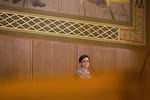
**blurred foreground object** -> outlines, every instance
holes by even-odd
[[[51,100],[69,100],[67,99],[74,100],[124,100],[149,100],[150,98],[149,99],[150,86],[148,85],[150,82],[148,79],[144,78],[140,79],[137,73],[132,73],[112,72],[100,72],[98,73],[94,73],[92,79],[77,79],[74,77],[68,76],[54,77],[29,80],[8,80],[4,82],[4,81],[0,83],[0,100]]]

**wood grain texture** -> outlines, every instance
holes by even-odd
[[[14,76],[12,75],[23,76],[29,76],[33,75],[33,79],[34,77],[47,76],[65,74],[74,74],[77,69],[78,67],[79,69],[79,64],[78,60],[81,55],[86,54],[91,58],[91,62],[90,64],[91,70],[97,71],[114,70],[129,71],[133,71],[140,72],[142,66],[144,62],[145,58],[147,54],[147,51],[143,49],[143,50],[130,49],[109,47],[97,46],[79,44],[71,43],[60,42],[45,40],[35,40],[29,39],[17,38],[6,36],[0,36],[0,64],[1,72],[3,72],[7,75]],[[149,66],[149,62],[145,64],[147,65],[145,66]],[[147,68],[145,69],[149,69],[149,67]]]
[[[146,52],[143,50],[136,50],[122,49],[118,49],[117,52],[117,68],[121,70],[133,71],[137,71],[140,72],[141,68],[142,67],[146,57]]]
[[[46,41],[34,41],[33,44],[33,75],[36,76],[42,75],[43,76],[53,75],[60,74],[70,73],[74,73],[75,64],[74,59],[75,59],[74,52],[74,45],[65,43],[54,42]]]
[[[79,66],[78,59],[82,54],[86,54],[90,56],[91,60],[91,66],[94,70],[98,71],[102,71],[107,69],[111,69],[127,71],[137,71],[139,72],[143,63],[149,48],[150,48],[150,36],[149,34],[150,30],[149,25],[150,27],[150,18],[149,20],[150,12],[149,14],[150,10],[147,6],[147,21],[146,25],[147,29],[147,46],[145,51],[145,49],[141,50],[124,48],[107,47],[99,46],[87,45],[76,43],[70,43],[60,42],[38,39],[37,40],[33,39],[28,39],[20,38],[9,36],[4,36],[0,35],[0,75],[3,77],[9,76],[13,76],[20,77],[20,76],[31,77],[33,74],[33,77],[40,76],[45,76],[64,73],[70,73],[68,72],[74,73]],[[150,72],[150,58],[149,58],[145,68],[144,71],[146,71]],[[147,1],[147,5],[150,4],[150,1]],[[52,2],[58,2],[58,0],[54,1]],[[55,8],[54,6],[52,9]]]
[[[6,37],[0,36],[0,68],[1,68],[0,72],[9,77],[17,76],[30,77],[31,77],[31,62],[32,64],[31,59],[31,40],[18,39],[10,37]]]

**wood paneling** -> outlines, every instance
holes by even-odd
[[[132,71],[136,71],[140,72],[142,66],[144,62],[146,56],[144,50],[137,50],[123,49],[117,49],[117,69],[121,70]]]
[[[29,76],[33,75],[33,77],[46,76],[62,74],[68,74],[66,73],[74,74],[76,70],[79,66],[78,60],[81,55],[84,54],[88,54],[91,59],[91,68],[92,68],[96,71],[113,70],[132,71],[136,71],[140,72],[141,68],[146,56],[146,52],[145,50],[141,50],[117,48],[108,47],[96,46],[79,44],[71,43],[60,42],[45,40],[40,40],[24,39],[20,38],[20,39],[12,37],[1,36],[0,39],[0,64],[1,72],[3,72],[7,74],[5,75],[10,75]]]
[[[52,66],[52,55],[53,55],[52,51],[53,53],[52,48],[52,43],[44,42],[33,41],[33,67],[32,65],[33,69],[33,76],[39,75],[39,74],[43,75],[44,74],[52,73],[52,71],[50,70],[54,69],[50,66]]]
[[[53,75],[65,73],[74,73],[75,64],[74,60],[75,60],[74,52],[75,53],[74,49],[74,45],[65,43],[54,42],[46,41],[33,41],[33,75],[36,76],[42,75],[43,76]]]
[[[59,68],[58,72],[63,72],[67,73],[65,72],[70,73],[70,72],[74,73],[75,63],[75,54],[74,45],[72,44],[62,43],[57,42],[53,43],[54,47],[53,45],[54,48],[53,59],[54,57],[53,62],[53,66],[55,66],[58,70]]]
[[[89,55],[91,59],[91,66],[95,71],[100,70],[102,71],[106,69],[114,69],[126,71],[140,71],[143,63],[146,56],[147,51],[143,50],[128,49],[118,48],[107,47],[97,46],[86,45],[74,43],[69,43],[41,40],[26,39],[22,38],[17,38],[9,36],[0,36],[0,76],[4,77],[17,76],[31,77],[33,74],[33,77],[40,76],[44,76],[65,73],[74,73],[77,68],[78,67],[79,67],[78,59],[80,55],[85,54]],[[73,10],[75,14],[79,14],[83,15],[83,12],[76,9],[74,9],[80,5],[76,4],[73,8],[70,8],[66,6],[62,7],[63,3],[68,2],[66,3],[71,4],[71,2],[76,2],[73,0],[68,0],[63,2],[59,2],[59,0],[52,0],[46,5],[50,5],[52,6],[47,6],[44,8],[37,8],[33,7],[35,9],[43,9],[48,8],[52,11],[63,12],[67,12],[71,13],[73,12],[69,12]],[[150,9],[147,7],[147,25],[147,45],[148,49],[150,48],[149,43],[150,45],[150,27],[149,29],[150,23],[150,18],[149,20],[150,13]],[[149,57],[148,61],[144,70],[149,70],[150,72],[150,59]],[[31,1],[27,1],[27,3],[24,7],[31,8],[32,8],[32,5]],[[147,6],[149,6],[150,2],[149,0],[147,0]],[[56,5],[52,5],[52,4],[56,2]],[[88,11],[92,11],[94,10],[90,10]],[[88,12],[86,13],[90,13],[92,12]]]
[[[10,37],[2,37],[1,35],[0,40],[0,72],[2,75],[2,76],[4,75],[10,77],[16,76],[31,77],[31,42],[30,40],[18,39]]]

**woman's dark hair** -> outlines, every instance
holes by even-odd
[[[81,63],[84,58],[86,58],[87,57],[90,61],[90,57],[87,55],[81,55],[79,59],[79,63]]]

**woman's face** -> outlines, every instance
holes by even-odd
[[[86,57],[81,61],[80,66],[84,68],[88,68],[90,63],[89,59],[90,58]]]

